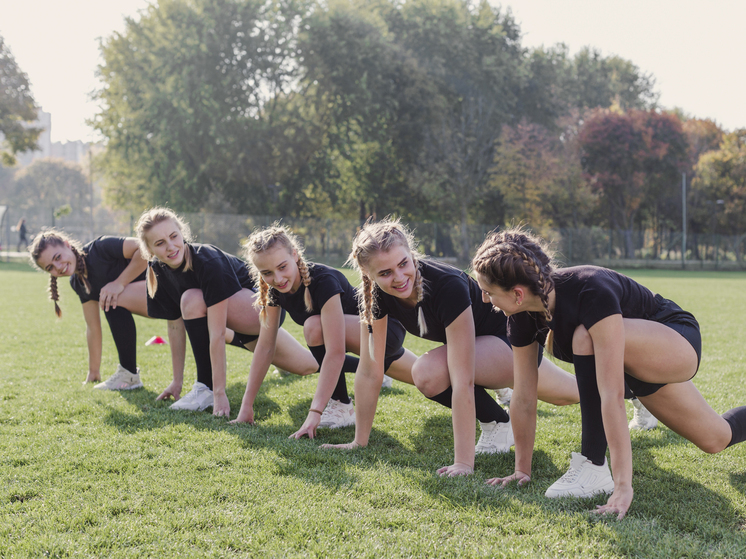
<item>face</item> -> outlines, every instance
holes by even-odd
[[[55,246],[50,245],[46,247],[37,260],[37,264],[44,270],[53,276],[58,277],[66,277],[74,274],[76,267],[76,259],[68,243],[66,242]]]
[[[254,264],[259,271],[264,281],[271,287],[282,293],[295,293],[300,286],[301,282],[301,278],[297,263],[297,253],[294,251],[290,251],[285,247],[281,245],[277,245],[268,250],[254,255],[252,259]]]
[[[171,218],[154,225],[145,235],[146,242],[149,249],[156,258],[167,265],[172,268],[177,268],[184,262],[184,257],[185,245],[181,231],[176,223]]]
[[[414,284],[416,277],[416,271],[411,252],[407,247],[399,245],[392,248],[388,251],[380,251],[370,258],[366,271],[369,276],[385,293],[401,299],[411,299],[415,298],[414,289]]]
[[[478,273],[475,274],[479,286],[482,291],[482,299],[484,303],[489,303],[497,310],[501,311],[507,316],[523,311],[519,303],[520,293],[517,293],[515,289],[505,290],[498,286],[487,281],[485,277]]]

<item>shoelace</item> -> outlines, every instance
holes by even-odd
[[[577,478],[580,472],[580,468],[574,468],[569,470],[561,477],[559,481],[564,482],[570,482],[568,483],[574,482]]]

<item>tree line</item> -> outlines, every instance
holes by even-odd
[[[454,0],[348,0],[328,2],[301,0],[160,0],[102,43],[101,87],[95,94],[102,109],[90,124],[105,137],[106,149],[97,162],[107,204],[137,213],[147,206],[164,203],[181,212],[203,211],[358,219],[395,213],[410,221],[445,221],[460,224],[463,232],[460,254],[468,252],[466,229],[472,223],[525,222],[534,228],[599,226],[623,230],[681,230],[681,173],[687,173],[689,227],[694,231],[734,234],[746,231],[746,150],[743,130],[727,133],[714,122],[660,109],[653,77],[642,72],[633,62],[586,47],[573,56],[564,45],[534,49],[522,47],[520,29],[509,11],[481,2]]]

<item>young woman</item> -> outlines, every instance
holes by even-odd
[[[136,362],[136,328],[132,313],[147,317],[144,273],[148,263],[141,258],[137,239],[131,238],[102,236],[83,246],[62,232],[54,229],[47,229],[37,235],[30,248],[30,257],[33,264],[51,275],[49,291],[57,316],[61,318],[62,312],[58,304],[59,298],[57,277],[70,277],[70,284],[80,299],[87,328],[86,333],[89,357],[88,371],[85,382],[99,382],[102,353],[102,334],[99,308],[104,311],[118,353],[119,363],[113,376],[94,388],[106,390],[121,390],[139,388],[142,384]],[[178,335],[180,324],[169,326],[169,334],[175,334],[170,343],[178,348]]]
[[[359,360],[346,355],[347,350],[358,355],[360,351],[360,328],[355,290],[342,273],[328,266],[305,261],[302,247],[296,236],[287,228],[276,225],[253,233],[246,243],[244,256],[249,263],[256,283],[259,287],[259,296],[254,304],[259,308],[262,326],[249,373],[249,379],[237,422],[254,422],[253,404],[269,365],[269,358],[274,352],[281,308],[286,310],[297,324],[303,325],[306,342],[320,366],[320,376],[311,408],[303,425],[292,437],[299,438],[306,434],[313,439],[318,427],[342,427],[355,424],[355,411],[347,392],[345,372],[356,372]],[[389,344],[385,351],[384,368],[393,378],[411,383],[411,367],[417,357],[402,347],[405,331],[401,324],[392,320],[389,329]]]
[[[166,208],[154,208],[142,214],[136,227],[142,253],[150,259],[147,275],[147,308],[150,316],[172,320],[183,318],[197,364],[198,379],[190,393],[172,407],[180,403],[179,409],[203,410],[212,405],[214,416],[230,416],[230,406],[226,393],[226,361],[225,348],[227,328],[235,332],[233,344],[252,349],[260,329],[258,314],[254,307],[253,282],[243,261],[213,246],[191,242],[188,226],[173,212]],[[279,329],[277,335],[277,348],[271,361],[286,370],[301,375],[314,373],[318,367],[311,353],[305,349],[285,330]],[[183,379],[176,376],[161,396],[179,398]]]
[[[708,453],[715,453],[746,439],[746,407],[735,408],[720,416],[710,408],[691,381],[700,363],[701,341],[698,323],[692,315],[631,279],[612,270],[591,266],[555,269],[541,242],[518,229],[489,235],[473,259],[473,267],[485,299],[508,316],[508,336],[513,345],[515,380],[511,411],[516,435],[516,471],[508,477],[491,479],[487,483],[504,486],[515,480],[520,486],[530,481],[536,422],[537,374],[536,361],[540,345],[545,345],[558,358],[574,364],[580,396],[583,436],[590,430],[594,441],[589,447],[594,456],[574,453],[569,471],[547,491],[547,496],[570,495],[581,485],[593,487],[593,478],[606,479],[605,449],[607,437],[614,480],[599,492],[613,492],[605,505],[598,507],[598,512],[625,516],[633,497],[631,446],[623,397],[626,383],[647,409],[663,423]]]
[[[356,376],[357,420],[355,440],[343,448],[353,448],[367,445],[376,409],[378,393],[373,389],[381,380],[381,349],[385,344],[387,323],[391,318],[398,319],[411,334],[444,344],[419,357],[411,370],[416,387],[428,398],[452,408],[455,453],[454,464],[438,469],[441,475],[465,475],[473,472],[475,452],[508,452],[514,440],[509,416],[487,393],[486,388],[495,389],[511,386],[513,382],[511,350],[506,338],[506,319],[482,301],[481,293],[474,279],[462,271],[448,265],[419,258],[413,236],[397,221],[385,220],[377,223],[367,223],[355,237],[349,260],[361,275],[360,292],[362,325],[361,364]],[[545,360],[540,379],[540,398],[558,405],[572,404],[579,400],[574,377]],[[475,416],[483,429],[475,450]]]

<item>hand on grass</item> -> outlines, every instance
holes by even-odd
[[[100,372],[97,371],[95,372],[89,370],[85,381],[83,381],[83,384],[92,383],[96,383],[101,381]]]
[[[237,418],[229,422],[229,424],[236,424],[247,423],[251,425],[255,425],[253,406],[246,406],[242,405],[239,411]]]
[[[437,473],[441,476],[455,477],[456,476],[469,475],[473,473],[473,467],[466,464],[460,463],[455,463],[449,466],[443,467],[437,470]]]
[[[493,486],[498,486],[503,488],[513,482],[516,482],[518,487],[520,487],[532,481],[529,475],[519,471],[517,471],[508,477],[500,478],[499,477],[488,479],[486,483]]]
[[[156,401],[165,400],[172,398],[177,402],[180,398],[181,391],[182,389],[182,385],[173,381],[156,399]]]
[[[349,443],[339,444],[325,444],[321,445],[321,448],[326,449],[335,449],[352,450],[358,448],[363,448],[363,445],[358,444],[356,441],[353,441]]]
[[[230,406],[229,401],[226,394],[222,393],[220,394],[214,391],[213,394],[213,415],[217,417],[230,417]]]
[[[102,310],[107,311],[111,308],[116,309],[118,297],[124,290],[124,286],[116,281],[112,281],[101,288],[99,296],[99,305]]]
[[[320,416],[314,412],[310,412],[308,415],[306,420],[300,429],[288,437],[290,438],[299,439],[306,435],[312,440],[316,435],[316,430],[320,422]]]
[[[633,496],[633,490],[631,486],[627,486],[622,488],[615,488],[614,492],[605,505],[597,505],[596,510],[592,511],[593,513],[605,515],[616,515],[617,519],[620,520],[624,518],[631,504]]]

